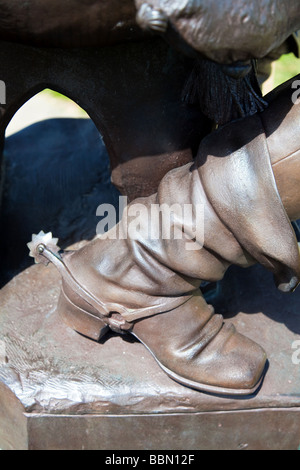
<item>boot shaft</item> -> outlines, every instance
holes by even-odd
[[[291,221],[300,219],[300,131],[300,74],[277,89],[268,96],[269,106],[261,115],[261,116],[267,139],[271,162],[278,190],[284,206]]]

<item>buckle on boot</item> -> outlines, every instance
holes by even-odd
[[[109,316],[110,317],[107,317],[106,321],[111,330],[119,334],[123,334],[127,333],[131,331],[134,325],[128,322],[117,312],[111,312]]]

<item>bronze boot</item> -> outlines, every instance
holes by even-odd
[[[121,222],[106,234],[99,236],[78,251],[60,255],[55,242],[43,234],[34,237],[29,246],[37,262],[53,262],[62,273],[63,283],[58,310],[70,326],[97,341],[109,328],[120,333],[129,332],[138,338],[153,355],[164,371],[176,381],[198,390],[226,395],[247,395],[254,392],[260,385],[266,364],[266,356],[262,348],[251,340],[239,334],[232,325],[228,324],[207,305],[200,292],[202,281],[216,281],[221,279],[229,266],[234,264],[245,268],[259,262],[273,273],[278,288],[285,292],[293,291],[297,287],[300,277],[300,257],[296,237],[289,219],[291,205],[294,216],[300,208],[300,204],[285,200],[286,184],[282,180],[279,194],[272,168],[273,159],[272,150],[276,148],[276,162],[291,161],[283,158],[300,149],[298,133],[279,151],[275,143],[282,130],[288,134],[289,118],[293,116],[293,126],[299,127],[300,109],[291,100],[292,89],[289,82],[269,106],[282,110],[281,121],[272,126],[270,111],[228,124],[202,141],[195,163],[170,171],[161,182],[157,194],[131,203],[125,210]],[[169,236],[166,237],[161,219],[162,208],[169,208],[176,202],[175,212],[168,219]],[[202,208],[202,217],[197,218],[197,208]],[[186,216],[183,207],[194,209]]]
[[[149,317],[129,323],[125,322],[121,315],[114,313],[110,314],[108,318],[99,318],[99,313],[80,297],[73,292],[64,284],[59,301],[58,309],[64,320],[68,325],[77,331],[95,340],[99,340],[110,329],[121,334],[126,332],[130,333],[142,342],[168,376],[182,384],[201,391],[215,393],[222,395],[246,395],[254,393],[261,383],[266,362],[266,355],[263,349],[252,341],[239,334],[231,323],[224,323],[222,316],[214,314],[213,306],[207,305],[199,290],[183,304],[167,312]]]
[[[93,247],[99,248],[98,243],[85,246],[82,252],[68,252],[62,258],[48,234],[42,233],[35,237],[30,246],[38,261],[47,264],[50,260],[60,270],[63,280],[58,306],[58,310],[63,320],[76,331],[94,340],[99,340],[110,329],[121,334],[130,333],[143,343],[169,377],[182,384],[201,391],[226,395],[248,395],[254,393],[261,383],[266,362],[266,354],[260,346],[238,333],[232,324],[224,322],[222,316],[214,314],[214,308],[206,303],[199,289],[195,290],[188,295],[173,299],[156,299],[161,302],[144,309],[130,308],[125,296],[123,305],[115,303],[103,303],[99,295],[88,291],[82,280],[81,276],[74,276],[77,262],[81,254],[85,260],[94,258]],[[105,291],[112,286],[98,280],[98,286]]]
[[[207,304],[200,293],[195,295],[183,305],[161,315],[151,317],[135,322],[133,327],[132,334],[141,341],[152,354],[162,369],[166,372],[169,377],[182,384],[201,391],[214,393],[222,395],[246,395],[254,393],[261,383],[266,362],[266,354],[260,346],[237,332],[233,324],[224,322],[221,315],[214,314],[213,308]]]

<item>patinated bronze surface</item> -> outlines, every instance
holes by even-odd
[[[195,50],[213,60],[230,63],[251,58],[262,58],[285,41],[288,37],[300,28],[300,15],[297,0],[284,0],[280,2],[273,0],[259,0],[231,2],[220,2],[216,0],[122,0],[90,0],[83,2],[78,0],[52,1],[31,0],[25,3],[20,0],[1,0],[0,36],[1,40],[25,43],[36,46],[49,47],[67,47],[100,46],[131,40],[137,40],[152,34],[162,34],[179,46],[184,42],[188,45],[190,50]]]
[[[113,334],[100,344],[78,334],[62,322],[56,307],[60,291],[60,276],[54,267],[39,265],[25,270],[1,290],[0,345],[0,447],[4,449],[83,449],[123,450],[142,449],[146,450],[249,449],[296,450],[299,445],[300,427],[299,364],[293,364],[291,357],[297,351],[290,346],[296,341],[300,341],[299,314],[300,303],[299,290],[288,297],[275,288],[271,274],[259,265],[248,269],[236,268],[229,270],[223,282],[220,303],[225,320],[233,323],[239,332],[264,346],[269,360],[269,367],[261,388],[253,397],[223,397],[202,393],[183,386],[168,378],[142,344],[127,337]]]
[[[160,38],[143,43],[136,43],[92,50],[88,49],[57,50],[39,49],[6,43],[0,45],[1,61],[6,64],[1,77],[7,84],[7,104],[1,107],[2,118],[0,125],[2,136],[9,121],[24,102],[32,96],[47,87],[61,92],[80,104],[92,118],[103,138],[109,154],[113,181],[117,188],[131,199],[135,198],[142,194],[149,195],[157,190],[157,186],[164,174],[174,167],[190,162],[201,138],[211,129],[211,125],[203,116],[199,109],[195,109],[183,104],[181,98],[182,89],[192,67],[183,56],[172,50]]]
[[[277,287],[283,292],[293,292],[299,283],[300,261],[297,240],[290,221],[299,218],[299,110],[293,99],[292,81],[263,101],[255,76],[255,60],[265,58],[283,45],[297,53],[297,41],[291,42],[291,37],[300,27],[300,11],[296,1],[230,2],[147,0],[125,1],[119,9],[119,2],[94,1],[82,2],[72,0],[59,4],[33,1],[0,2],[3,13],[0,19],[0,57],[6,67],[1,78],[7,83],[7,103],[1,106],[0,130],[3,138],[6,126],[19,107],[34,94],[47,87],[61,92],[77,101],[90,115],[102,135],[110,157],[114,185],[131,200],[117,229],[117,237],[101,236],[77,251],[61,254],[54,239],[42,232],[29,242],[30,254],[39,263],[53,262],[62,274],[63,280],[59,303],[53,290],[53,309],[75,330],[99,342],[109,330],[133,335],[150,351],[163,371],[175,381],[192,389],[228,397],[252,394],[260,389],[267,367],[266,352],[246,330],[241,332],[207,304],[200,291],[202,282],[216,282],[222,279],[230,265],[249,267],[259,263],[273,273]],[[204,237],[202,246],[195,233],[195,213],[187,220],[173,219],[173,228],[180,226],[185,235],[183,239],[165,239],[153,219],[147,215],[140,219],[141,228],[148,224],[158,235],[156,239],[144,237],[145,231],[136,239],[129,235],[124,220],[130,221],[130,210],[138,203],[149,209],[174,204],[204,206]],[[8,392],[12,369],[4,367],[3,409],[18,395],[15,389]],[[221,97],[211,79],[215,72],[229,86]],[[3,345],[6,352],[6,316],[3,325]],[[193,84],[200,78],[198,93],[193,92]],[[8,295],[4,303],[4,310],[11,303]],[[12,359],[4,353],[4,366]],[[192,88],[185,88],[192,76]],[[228,124],[216,131],[218,124]]]
[[[180,383],[204,391],[228,395],[253,393],[260,385],[266,362],[266,354],[259,346],[238,333],[207,305],[199,289],[203,281],[220,281],[231,264],[247,267],[258,262],[273,272],[277,286],[283,292],[293,292],[300,281],[300,257],[298,243],[290,221],[300,218],[300,206],[298,193],[294,188],[299,186],[299,144],[297,136],[281,147],[277,145],[277,141],[286,141],[290,132],[295,136],[299,123],[299,106],[292,101],[292,82],[288,82],[281,91],[271,95],[269,108],[261,114],[231,123],[210,135],[201,143],[195,162],[169,172],[160,183],[157,194],[136,200],[126,209],[120,224],[79,251],[67,253],[61,258],[56,240],[42,232],[29,243],[30,254],[37,263],[54,263],[62,274],[63,287],[58,308],[66,322],[74,329],[95,340],[100,340],[109,328],[120,333],[129,331],[149,349],[165,372]],[[164,205],[171,207],[175,202],[182,207],[189,204],[196,210],[197,204],[204,207],[204,219],[199,223],[205,227],[203,237],[199,240],[195,231],[201,229],[194,213],[187,221],[182,213],[170,221],[172,228],[184,232],[183,238],[172,235],[165,240],[159,213]],[[139,231],[132,236],[129,228],[134,216],[131,210],[138,203],[146,209],[139,220]],[[277,188],[272,170],[272,162],[280,183]],[[290,173],[295,181],[291,188],[286,182]],[[275,109],[277,120],[272,119]],[[284,167],[288,156],[288,169]]]
[[[261,388],[256,395],[244,398],[221,397],[201,393],[180,385],[168,378],[142,344],[131,341],[128,337],[108,336],[100,344],[77,334],[60,320],[56,309],[60,288],[60,276],[52,266],[35,266],[23,272],[1,291],[1,342],[1,418],[1,448],[60,449],[182,449],[297,449],[299,444],[299,365],[292,363],[292,355],[298,352],[291,347],[299,338],[299,290],[288,296],[276,290],[270,273],[258,266],[247,269],[237,268],[228,272],[222,284],[222,292],[216,310],[224,315],[225,321],[233,322],[238,331],[264,346],[269,360],[269,368]],[[80,125],[60,123],[63,132],[58,133],[59,122],[49,125],[46,121],[11,139],[6,153],[16,154],[10,168],[18,168],[18,177],[27,171],[22,156],[28,161],[36,159],[36,168],[33,174],[28,172],[27,192],[30,187],[30,174],[35,182],[38,175],[38,159],[47,129],[56,129],[56,140],[69,149],[68,138],[74,133],[76,150],[80,145]],[[56,156],[62,158],[61,173],[51,163],[51,147],[44,161],[40,161],[41,171],[40,182],[47,191],[45,198],[52,196],[48,177],[61,179],[67,170],[64,147]],[[37,203],[36,228],[44,227],[51,207],[44,206],[36,183],[32,189],[32,204]],[[18,205],[23,201],[21,188],[9,212],[19,210],[18,219],[22,227],[28,231],[35,220],[27,220],[28,212]],[[79,152],[72,165],[74,186],[80,190],[83,159]],[[81,221],[77,219],[78,227],[74,226],[67,210],[70,201],[59,210],[66,215],[62,220],[66,232],[69,223],[72,231],[82,232]],[[95,187],[94,173],[86,169],[86,184]],[[92,149],[95,134],[84,131],[85,140]],[[18,156],[17,147],[25,148],[28,141],[33,143],[25,155]],[[82,189],[82,205],[87,201],[88,186]],[[65,202],[60,197],[63,187],[57,195],[57,209]],[[98,147],[91,158],[95,165],[97,160]],[[10,197],[16,195],[16,180]],[[78,200],[73,193],[71,201]],[[107,194],[102,201],[110,200]],[[101,190],[98,197],[101,202]]]
[[[201,113],[199,107],[183,107],[181,95],[185,83],[193,67],[193,60],[200,55],[226,63],[238,60],[263,57],[290,37],[300,26],[297,2],[281,2],[276,8],[273,0],[237,4],[194,1],[163,2],[155,1],[151,3],[129,0],[121,2],[90,0],[83,3],[77,0],[43,2],[34,0],[25,3],[19,0],[1,1],[0,38],[4,41],[1,46],[1,60],[4,65],[1,78],[7,85],[7,106],[1,106],[0,138],[3,142],[5,127],[19,107],[32,96],[46,87],[62,92],[80,104],[90,115],[101,132],[110,155],[113,181],[118,188],[132,200],[136,197],[149,195],[156,191],[159,181],[170,169],[184,164],[192,159],[202,138],[210,132],[211,124]],[[162,40],[154,39],[162,33],[147,30],[140,20],[140,10],[144,5],[163,12],[167,18],[168,28]],[[187,60],[187,56],[192,57],[192,63]],[[172,45],[171,49],[166,46],[166,42]],[[121,46],[109,48],[112,44]]]
[[[300,21],[299,5],[297,0],[277,2],[276,0],[240,0],[236,2],[220,2],[216,0],[135,0],[139,8],[138,20],[142,26],[151,29],[151,19],[154,12],[160,12],[161,18],[165,18],[166,24],[165,34],[170,37],[179,36],[178,43],[183,40],[194,50],[217,62],[226,63],[262,58],[285,41],[288,36],[299,29]]]

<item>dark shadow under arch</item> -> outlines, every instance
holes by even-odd
[[[35,125],[13,137],[5,144],[5,184],[1,215],[3,256],[0,262],[1,270],[6,276],[15,269],[22,269],[23,248],[30,239],[32,231],[56,231],[55,216],[63,221],[55,234],[67,244],[86,236],[85,220],[89,214],[95,218],[95,208],[90,200],[96,195],[99,182],[105,185],[105,203],[110,203],[110,194],[119,195],[111,184],[110,179],[118,190],[130,200],[155,193],[161,179],[169,170],[192,161],[194,152],[201,138],[210,131],[211,125],[200,112],[183,104],[181,96],[184,84],[190,72],[191,62],[158,38],[140,43],[131,43],[96,49],[45,49],[0,42],[0,62],[4,64],[2,78],[7,86],[7,105],[0,107],[0,138],[4,138],[6,127],[18,109],[33,96],[46,88],[59,92],[76,102],[92,118],[79,129],[90,126],[85,132],[89,135],[79,141],[84,143],[84,149],[78,143],[79,130],[70,122],[63,120],[64,132],[59,132],[62,122]],[[74,148],[73,159],[77,153],[84,155],[85,169],[62,157],[54,166],[52,156],[42,136],[49,131],[49,124],[63,139],[64,155]],[[82,188],[80,202],[84,214],[82,218],[75,214],[74,192],[75,187]],[[63,191],[64,186],[61,182],[56,192],[55,185],[59,179],[57,169],[62,172],[61,181],[68,175],[69,186]],[[60,205],[63,200],[69,201],[68,217]],[[107,151],[105,159],[101,157],[104,142]],[[53,163],[52,178],[48,175]],[[92,221],[92,234],[96,224]],[[85,183],[77,183],[77,177]],[[41,218],[48,214],[47,221]],[[96,207],[101,203],[98,197]],[[72,236],[65,236],[67,230]]]
[[[88,104],[83,100],[82,100],[63,87],[52,83],[49,82],[45,83],[39,83],[35,85],[24,93],[17,97],[17,99],[9,103],[1,120],[0,130],[4,133],[9,124],[12,120],[17,112],[31,99],[38,95],[42,92],[46,90],[53,91],[62,95],[66,98],[73,102],[85,111],[101,134],[105,131],[105,126],[100,122],[98,117],[95,113],[92,107],[88,106]]]
[[[101,204],[108,203],[117,208],[119,193],[111,183],[109,158],[99,132],[90,119],[72,119],[64,118],[46,120],[34,124],[7,138],[5,144],[6,175],[1,214],[1,259],[0,286],[6,283],[19,272],[33,263],[28,256],[27,244],[30,240],[33,233],[52,231],[54,235],[60,239],[60,247],[65,248],[79,241],[92,239],[96,234],[96,227],[99,219],[96,215],[97,207]]]

